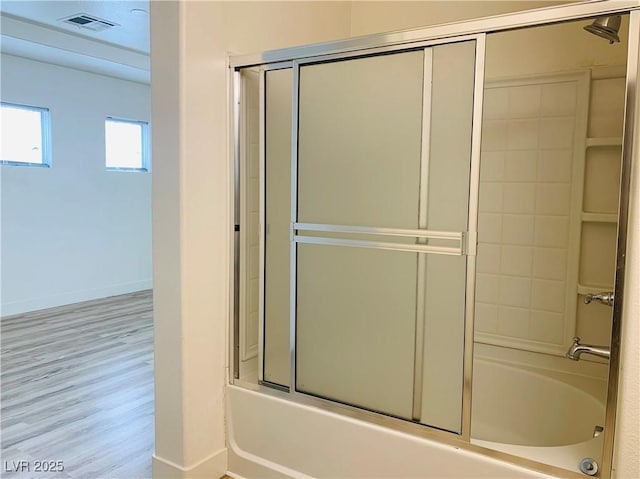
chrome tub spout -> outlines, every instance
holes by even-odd
[[[580,344],[580,337],[574,337],[572,346],[569,349],[566,354],[566,357],[574,361],[578,361],[583,353],[586,354],[590,354],[601,357],[606,359],[610,359],[610,348],[602,346],[596,346],[584,344]]]

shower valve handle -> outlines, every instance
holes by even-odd
[[[585,296],[584,303],[589,304],[594,301],[596,301],[606,305],[613,306],[614,302],[614,292],[604,292],[600,293],[594,294],[589,294]]]

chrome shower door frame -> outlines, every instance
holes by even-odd
[[[394,45],[293,60],[292,134],[291,157],[291,181],[290,318],[290,363],[291,371],[289,391],[291,398],[303,402],[317,402],[327,408],[341,407],[355,417],[369,418],[374,415],[386,422],[395,422],[397,428],[404,429],[404,420],[386,416],[347,404],[335,402],[296,391],[296,350],[297,246],[301,243],[330,245],[446,255],[466,256],[465,304],[472,305],[475,292],[475,260],[477,232],[477,218],[482,105],[484,80],[485,33],[410,43],[410,45]],[[475,42],[473,104],[469,188],[470,195],[467,213],[467,230],[462,232],[451,232],[389,228],[300,223],[298,219],[298,134],[300,70],[301,66],[368,57],[397,52],[422,50],[425,55],[424,65],[430,68],[424,71],[423,93],[427,88],[425,84],[431,82],[431,47],[469,41]],[[424,424],[407,422],[405,426],[428,427],[437,434],[450,435],[468,442],[470,438],[472,353],[473,343],[473,307],[465,307],[464,326],[465,333],[462,388],[461,434],[437,429]],[[426,188],[428,184],[429,132],[424,130],[430,126],[431,110],[431,93],[423,95],[423,125],[420,165],[420,222],[426,224]],[[302,231],[416,238],[416,244],[401,244],[390,242],[344,239],[301,235]],[[416,404],[421,395],[417,390],[421,383],[416,357],[414,368],[413,417],[419,412]],[[416,355],[421,354],[423,338],[418,336],[423,330],[423,322],[416,318]],[[425,244],[429,239],[447,240],[457,242],[450,246],[436,246]],[[422,279],[418,269],[418,283]],[[418,296],[418,304],[425,301]],[[424,260],[425,254],[417,255]]]
[[[610,360],[601,477],[609,478],[611,474],[616,415],[624,286],[631,171],[634,149],[640,145],[640,138],[635,131],[637,94],[638,58],[640,51],[640,0],[599,0],[589,2],[552,7],[412,30],[368,36],[229,58],[230,114],[234,135],[230,140],[232,152],[230,181],[235,187],[231,216],[234,220],[235,232],[230,242],[232,263],[230,269],[232,287],[229,362],[232,366],[229,376],[231,384],[238,384],[238,328],[239,320],[237,282],[239,267],[239,244],[238,240],[240,196],[238,189],[240,172],[238,127],[239,71],[242,67],[261,66],[261,81],[264,86],[264,72],[270,69],[292,68],[294,73],[294,92],[298,91],[298,74],[300,64],[326,60],[379,54],[383,52],[398,51],[449,43],[461,38],[476,40],[476,77],[474,100],[468,231],[475,232],[477,227],[480,143],[484,70],[485,38],[488,33],[540,26],[610,14],[630,13],[629,45],[627,59],[626,95],[616,263],[615,288],[616,300],[613,313],[611,356]],[[473,359],[473,307],[466,307],[462,435],[459,435],[295,392],[295,298],[292,294],[291,306],[290,357],[292,366],[291,387],[278,389],[261,385],[239,384],[245,387],[270,395],[364,420],[397,430],[408,432],[543,472],[566,477],[582,477],[575,473],[539,462],[476,445],[470,443],[471,406],[471,370]],[[475,293],[475,257],[477,236],[467,237],[467,305],[473,304]],[[291,250],[291,277],[295,279],[295,230],[310,226],[296,222],[295,202],[292,201]],[[297,117],[292,117],[292,151],[297,155]],[[264,219],[264,175],[261,180],[260,216]],[[297,161],[296,157],[292,178],[292,198],[296,189]],[[263,310],[260,314],[260,348],[263,335]],[[264,262],[262,249],[260,264],[260,280],[263,280]],[[264,284],[260,283],[260,306],[264,301]],[[264,151],[261,151],[261,174],[264,174]],[[264,122],[264,103],[261,99],[261,121]],[[293,111],[297,113],[297,93],[294,97]],[[261,248],[263,248],[264,230],[261,224]],[[261,122],[261,135],[265,126]],[[475,103],[479,99],[480,109]]]

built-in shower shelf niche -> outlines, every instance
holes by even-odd
[[[614,290],[615,255],[617,239],[618,205],[619,199],[623,139],[622,134],[625,94],[624,90],[625,70],[622,66],[615,71],[610,71],[604,75],[598,74],[598,69],[593,70],[592,75],[589,120],[589,132],[585,147],[585,165],[580,221],[580,248],[579,276],[576,291],[577,312],[576,317],[576,334],[587,343],[607,345],[611,340],[611,308],[600,305],[584,304],[585,296]],[[588,361],[607,362],[598,358],[588,358]]]
[[[617,216],[618,208],[619,185],[621,172],[620,168],[622,151],[619,138],[591,138],[592,142],[597,142],[597,146],[586,149],[585,153],[584,190],[581,209],[583,213],[583,220],[591,222],[601,220],[605,222],[611,222],[609,217],[603,216],[599,219],[596,215],[610,215]]]
[[[580,263],[580,278],[577,287],[577,295],[596,294],[605,291],[613,291],[613,280],[604,280],[604,276],[615,269],[614,258],[610,253],[616,248],[614,231],[618,222],[617,201],[619,185],[622,137],[603,137],[601,138],[588,138],[585,154],[585,170],[581,219],[581,252],[589,250],[590,254],[582,255]],[[593,263],[605,263],[599,265]]]
[[[586,148],[595,147],[621,146],[623,141],[622,137],[590,137],[592,138],[587,138],[586,143]]]
[[[617,226],[616,222],[582,222],[582,234],[580,246],[580,269],[578,282],[585,285],[597,287],[603,285],[613,286],[616,264]]]
[[[581,255],[579,281],[577,291],[578,296],[613,290],[613,272],[615,268],[615,259],[613,253],[616,248],[616,227],[618,220],[617,210],[622,146],[622,137],[587,137],[585,153],[585,167],[581,213]],[[585,255],[585,251],[591,252]]]
[[[582,222],[597,223],[617,223],[618,219],[617,214],[599,213],[591,213],[583,212],[581,216]]]

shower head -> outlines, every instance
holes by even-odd
[[[593,23],[584,27],[585,30],[600,37],[607,39],[612,44],[615,42],[619,42],[618,32],[620,28],[621,20],[621,15],[615,15],[613,16],[599,17],[595,19]]]

